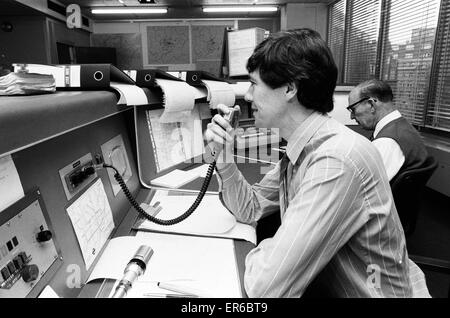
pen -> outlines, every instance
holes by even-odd
[[[197,297],[208,297],[210,296],[202,295],[202,292],[193,288],[188,287],[184,286],[180,286],[165,282],[158,282],[157,285],[158,287],[174,292],[191,295]]]

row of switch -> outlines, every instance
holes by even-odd
[[[2,256],[5,257],[8,253],[12,251],[14,247],[18,246],[19,243],[17,238],[15,235],[13,238],[4,245],[3,244],[0,248],[1,252],[0,257],[1,260]]]
[[[28,257],[27,257],[25,252],[20,252],[17,256],[4,267],[1,269],[1,273],[3,280],[7,280],[16,270],[18,270],[22,269],[27,262],[28,261]]]

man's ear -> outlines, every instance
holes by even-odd
[[[286,84],[286,96],[288,100],[291,100],[292,98],[296,98],[297,92],[298,91],[297,87],[294,82],[291,82]]]

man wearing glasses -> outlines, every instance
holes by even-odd
[[[424,163],[427,157],[427,151],[420,136],[414,127],[407,121],[393,105],[393,94],[390,86],[385,82],[376,79],[372,79],[359,84],[349,93],[349,105],[347,108],[351,114],[351,119],[355,119],[361,127],[366,130],[373,130],[373,134],[371,140],[380,153],[390,181],[401,171],[419,167]]]

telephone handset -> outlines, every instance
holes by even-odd
[[[195,210],[201,202],[206,192],[211,180],[212,175],[216,165],[216,159],[209,165],[206,176],[199,193],[193,204],[188,209],[186,212],[176,218],[168,220],[163,220],[155,217],[149,214],[139,206],[139,205],[135,200],[126,185],[122,177],[116,168],[111,165],[104,164],[100,167],[109,168],[115,170],[114,178],[115,178],[128,200],[135,209],[146,218],[152,222],[161,225],[173,225],[178,223],[182,221],[191,215]],[[233,107],[229,107],[230,113],[221,115],[230,123],[234,130],[238,126],[240,112]]]
[[[230,124],[233,128],[234,129],[236,129],[237,126],[239,121],[239,110],[238,110],[233,107],[229,107],[230,112],[227,114],[222,115]]]

